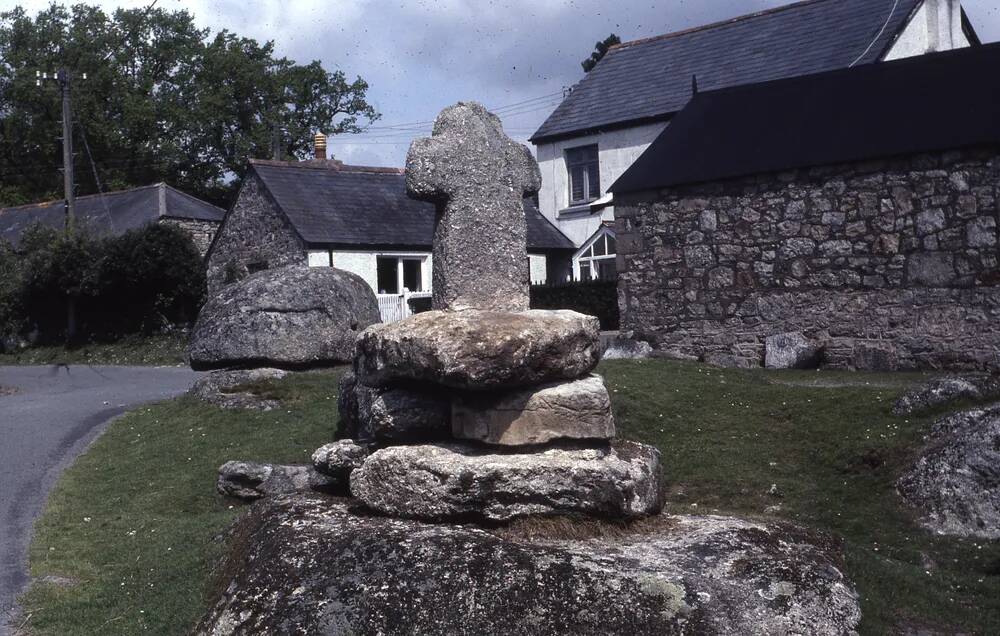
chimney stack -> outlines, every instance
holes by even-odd
[[[327,160],[327,139],[326,135],[320,132],[317,132],[314,137],[314,158],[317,160]]]

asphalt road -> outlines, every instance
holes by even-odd
[[[185,368],[56,366],[33,367],[0,367],[0,636],[5,636],[12,628],[5,623],[12,613],[14,600],[28,583],[27,552],[33,522],[41,512],[50,490],[61,473],[99,434],[109,420],[140,404],[171,398],[188,390],[199,375]]]

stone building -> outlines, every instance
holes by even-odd
[[[333,159],[298,162],[253,161],[235,203],[226,217],[208,256],[208,278],[210,294],[254,271],[294,264],[340,268],[360,275],[380,296],[397,296],[407,291],[429,294],[432,284],[432,245],[436,206],[408,198],[403,169],[349,166]],[[546,283],[552,270],[566,267],[574,246],[556,227],[540,215],[531,200],[525,200],[525,212],[528,224],[528,262],[532,283]]]
[[[154,223],[176,225],[189,234],[201,254],[205,255],[225,214],[224,210],[165,184],[160,183],[149,186],[77,198],[75,212],[78,225],[86,228],[98,235],[113,236]],[[25,230],[33,225],[38,224],[60,229],[65,226],[65,209],[64,200],[0,209],[0,238],[16,246]]]
[[[997,234],[1000,169],[1000,45],[991,45],[770,83],[699,93],[612,189],[616,198],[622,325],[669,354],[740,366],[760,366],[767,337],[797,330],[825,347],[825,363],[844,368],[1000,367],[1000,271]]]
[[[590,247],[613,238],[616,201],[608,189],[641,155],[692,97],[693,76],[703,91],[813,74],[980,44],[959,0],[807,0],[665,35],[628,42],[615,47],[565,96],[532,138],[544,180],[539,196],[540,210],[572,240],[578,249],[572,260],[575,278],[614,278],[614,258],[594,261]]]

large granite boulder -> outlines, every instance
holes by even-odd
[[[207,403],[229,410],[250,410],[269,411],[279,407],[281,402],[261,393],[262,389],[272,382],[283,379],[289,373],[281,369],[256,369],[218,370],[205,375],[197,380],[190,391],[192,395]]]
[[[527,257],[527,228],[523,199],[538,191],[542,182],[539,168],[529,149],[506,136],[499,118],[477,103],[460,103],[442,111],[435,122],[432,137],[414,140],[408,153],[406,165],[407,190],[411,197],[436,203],[438,216],[433,243],[433,309],[474,309],[504,311],[526,311],[529,307],[529,274]]]
[[[765,339],[765,367],[769,369],[810,369],[815,368],[820,364],[823,347],[821,343],[810,340],[800,332],[791,332],[771,336]]]
[[[340,477],[325,475],[308,466],[291,466],[239,461],[230,461],[218,468],[217,491],[222,495],[248,501],[289,493],[313,491],[335,494],[347,494],[347,475]]]
[[[452,403],[452,433],[455,438],[505,446],[521,446],[542,444],[557,440],[610,440],[616,435],[609,394],[602,378],[596,374],[583,379],[550,384],[504,393],[470,393],[457,395]]]
[[[961,412],[942,419],[934,425],[927,446],[915,464],[897,483],[898,491],[906,502],[917,511],[924,526],[937,533],[1000,540],[1000,404],[988,408]]]
[[[359,380],[368,386],[384,386],[406,381],[432,383],[465,390],[488,390],[516,388],[554,381],[580,378],[594,369],[600,358],[600,332],[597,318],[570,311],[533,311],[510,313],[469,310],[454,312],[435,311],[418,314],[400,322],[371,327],[358,338],[355,367]]]
[[[567,540],[553,533],[542,540],[511,529],[502,533],[469,527],[430,524],[354,514],[348,505],[315,496],[294,496],[259,504],[240,520],[234,535],[243,536],[219,571],[233,573],[194,633],[215,636],[243,634],[488,634],[498,636],[704,634],[808,634],[820,636],[856,633],[861,616],[857,594],[842,573],[841,546],[827,537],[789,525],[718,517],[662,517],[586,539]]]
[[[907,391],[894,403],[892,413],[901,416],[920,414],[964,400],[981,400],[1000,397],[1000,379],[995,376],[983,374],[960,377],[953,376],[934,378]]]
[[[596,448],[554,447],[530,453],[506,453],[458,444],[448,444],[390,447],[374,453],[351,476],[350,493],[372,510],[392,516],[433,521],[462,520],[505,522],[519,517],[576,514],[612,519],[629,519],[658,514],[663,506],[659,450],[632,442],[619,442],[613,447]]]
[[[206,303],[194,328],[189,348],[190,365],[197,370],[243,367],[309,368],[347,362],[353,358],[355,339],[365,328],[381,321],[376,298],[370,287],[358,275],[332,268],[310,268],[297,266],[259,272],[224,288]]]

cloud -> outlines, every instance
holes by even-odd
[[[518,104],[505,110],[504,122],[511,135],[525,140],[554,108],[564,87],[570,86],[583,77],[579,62],[590,53],[595,42],[614,32],[626,40],[661,34],[784,4],[789,0],[491,0],[158,0],[158,8],[191,11],[200,25],[216,30],[225,29],[261,40],[274,40],[278,53],[304,63],[318,58],[328,68],[363,77],[371,84],[370,99],[383,114],[378,131],[360,138],[331,138],[332,152],[348,162],[401,166],[410,139],[430,128],[428,123],[442,107],[463,99],[475,99],[495,108]],[[985,41],[1000,40],[1000,0],[966,0],[962,3]],[[0,0],[0,10],[20,4],[31,12],[46,7],[50,0]],[[150,0],[97,0],[104,7],[144,8]],[[415,126],[386,128],[416,122]]]

